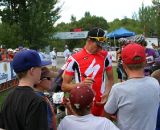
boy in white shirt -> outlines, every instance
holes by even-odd
[[[73,110],[75,114],[73,115],[69,115],[64,118],[60,123],[58,127],[58,130],[119,130],[111,121],[104,117],[102,117],[94,116],[94,115],[90,113],[90,109],[92,105],[94,96],[95,96],[93,91],[90,87],[86,86],[76,86],[71,90],[69,99],[70,101],[71,107]]]

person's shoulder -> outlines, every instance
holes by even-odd
[[[66,115],[61,121],[62,124],[63,122],[72,120],[72,121],[76,118],[78,117],[74,115]]]
[[[146,81],[153,83],[155,83],[159,85],[159,83],[157,79],[153,77],[148,76],[144,77],[146,78]]]
[[[153,77],[149,76],[145,76],[145,78],[143,79],[149,80],[158,81]]]
[[[108,51],[106,50],[102,50],[99,52],[103,55],[107,55],[108,53]]]
[[[81,49],[80,51],[74,54],[72,54],[72,57],[75,59],[80,59],[84,57],[86,53],[85,53],[84,49]]]
[[[117,91],[120,89],[123,89],[121,88],[125,85],[124,84],[123,82],[118,82],[120,83],[116,83],[112,86],[112,90]]]
[[[112,122],[108,119],[106,117],[95,116],[93,115],[93,116],[91,116],[92,119],[94,122],[97,122],[97,123],[99,122],[103,124],[108,124],[109,125]],[[98,121],[98,122],[97,121]]]
[[[125,81],[123,82],[115,83],[112,87],[112,89],[111,87],[112,93],[118,94],[117,95],[121,93],[119,92],[123,92],[127,90],[128,90],[129,87],[127,86],[129,85],[128,82],[129,81]]]
[[[28,98],[28,100],[30,100],[34,102],[34,101],[39,102],[43,102],[44,100],[42,97],[38,96],[35,92],[31,87],[26,86],[24,87],[18,87],[12,92],[15,92],[15,94],[18,94],[22,97]]]

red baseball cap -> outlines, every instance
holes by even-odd
[[[131,43],[129,44],[123,48],[121,56],[122,56],[122,59],[123,63],[128,64],[138,64],[146,61],[145,48],[142,46],[138,44],[134,43]]]
[[[88,86],[78,86],[74,87],[70,92],[70,96],[69,97],[71,105],[75,107],[77,109],[83,109],[89,107],[89,105],[93,102],[94,94],[93,90]]]

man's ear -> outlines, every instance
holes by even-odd
[[[33,75],[34,69],[36,68],[32,67],[29,71],[30,75]]]

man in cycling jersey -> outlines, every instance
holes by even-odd
[[[82,85],[82,84],[90,86],[94,91],[95,93],[95,97],[94,101],[93,106],[91,109],[91,111],[94,115],[98,116],[102,116],[104,111],[104,105],[106,101],[112,85],[113,85],[114,81],[112,67],[112,61],[111,57],[108,53],[108,52],[102,49],[102,47],[104,44],[106,39],[105,36],[105,32],[100,28],[94,28],[88,32],[88,34],[86,44],[83,49],[75,54],[72,55],[67,62],[67,66],[64,72],[64,74],[62,86],[62,90],[68,92],[74,87],[78,85]],[[74,76],[75,78],[75,83],[72,83],[72,80]],[[107,84],[105,83],[106,81],[106,76],[107,78]]]

